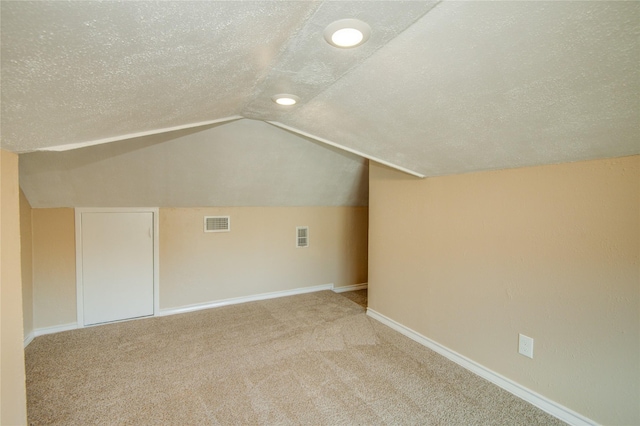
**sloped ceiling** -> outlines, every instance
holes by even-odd
[[[127,207],[146,206],[169,207],[218,206],[360,206],[368,204],[368,168],[363,158],[335,149],[331,149],[259,121],[245,119],[223,125],[177,131],[61,152],[36,152],[20,155],[20,172],[21,184],[31,204],[40,207]]]
[[[298,132],[301,145],[319,141],[418,175],[430,176],[636,154],[640,152],[640,2],[459,2],[455,1],[233,2],[2,2],[1,7],[2,148],[18,152],[67,149],[104,143],[133,144],[141,142],[133,137],[224,123],[220,127],[239,132],[238,118],[266,121],[287,131],[275,129],[283,138]],[[354,49],[338,49],[326,43],[321,34],[328,24],[342,18],[359,18],[373,28],[369,42]],[[271,101],[272,95],[284,92],[300,96],[300,104],[283,109]],[[31,154],[20,161],[24,169],[35,170],[35,162],[48,157]],[[187,143],[170,155],[190,157]],[[111,173],[133,175],[130,169],[112,169]],[[346,186],[357,188],[358,171]],[[184,173],[207,173],[192,168]],[[173,204],[181,205],[184,200],[176,197]]]

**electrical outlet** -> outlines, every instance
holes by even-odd
[[[530,358],[533,358],[533,346],[534,342],[533,338],[526,336],[522,334],[519,334],[519,353]]]

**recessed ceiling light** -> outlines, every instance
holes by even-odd
[[[355,47],[362,44],[368,40],[371,30],[368,24],[362,21],[355,19],[343,19],[334,22],[327,26],[323,34],[326,41],[330,44],[336,47],[347,48]]]
[[[295,104],[300,100],[297,96],[289,94],[279,94],[274,96],[273,95],[272,100],[276,103],[283,106],[291,106]]]

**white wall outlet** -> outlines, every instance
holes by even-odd
[[[533,358],[533,346],[534,342],[533,338],[526,336],[522,334],[519,334],[519,353],[530,358]]]

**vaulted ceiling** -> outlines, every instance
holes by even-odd
[[[275,185],[296,169],[300,152],[288,156],[289,149],[272,142],[279,137],[305,146],[305,162],[322,164],[328,177],[337,176],[355,192],[309,201],[313,204],[362,204],[364,188],[360,183],[367,166],[360,158],[368,158],[422,177],[636,154],[640,152],[640,2],[562,2],[354,1],[64,2],[1,1],[1,141],[3,149],[24,153],[35,151],[63,152],[21,154],[23,188],[30,199],[51,190],[59,200],[46,205],[86,204],[88,198],[67,172],[52,181],[37,171],[62,166],[76,170],[88,159],[122,150],[147,152],[157,165],[176,159],[172,174],[180,187],[182,175],[210,177],[210,169],[223,167],[228,158],[244,158],[243,167],[252,169],[268,158],[275,160],[264,178]],[[324,41],[323,32],[328,24],[343,18],[358,18],[371,26],[371,38],[354,49],[339,49]],[[227,158],[216,157],[195,166],[184,159],[194,158],[194,144],[185,142],[185,132],[202,132],[215,147],[226,144]],[[110,172],[134,183],[141,170],[124,161],[111,164]],[[205,196],[188,200],[177,194],[161,202],[170,205],[212,205]],[[277,93],[293,93],[301,99],[294,107],[281,107],[270,100]],[[302,174],[297,177],[310,188],[335,184]],[[246,199],[229,200],[238,205],[257,205],[259,196],[245,188]],[[74,184],[80,199],[62,201],[62,192]],[[222,174],[218,184],[228,189],[243,186]],[[283,196],[282,205],[303,203],[299,193]],[[249,134],[254,138],[250,155],[240,142]],[[149,186],[155,184],[151,174],[144,174]],[[94,146],[115,143],[113,149]],[[78,175],[75,179],[86,181],[90,176]],[[333,146],[355,155],[339,153]]]

